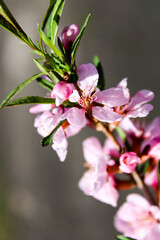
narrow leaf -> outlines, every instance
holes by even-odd
[[[56,0],[51,0],[49,3],[49,7],[46,13],[41,25],[41,29],[44,30],[46,26],[48,20],[54,7]]]
[[[35,64],[43,74],[48,75],[48,73],[44,67],[39,63],[38,59],[33,59]]]
[[[105,81],[103,69],[100,61],[98,57],[99,56],[95,56],[93,60],[93,62],[95,66],[97,69],[99,75],[98,86],[97,86],[100,90],[104,90],[105,88]]]
[[[15,100],[7,104],[6,103],[6,107],[19,106],[19,105],[34,104],[55,104],[55,100],[51,98],[47,98],[36,96],[26,96],[28,97],[23,97]]]
[[[57,0],[54,7],[52,12],[51,25],[51,40],[54,45],[55,43],[56,37],[59,23],[63,8],[65,1],[66,0]]]
[[[16,19],[15,19],[6,5],[3,0],[0,0],[0,15],[4,17],[6,20],[7,21],[16,29],[20,32],[23,32],[24,35],[26,35],[25,33],[17,22]]]
[[[81,29],[80,32],[77,37],[76,40],[75,40],[71,50],[71,65],[75,64],[74,63],[75,58],[78,47],[80,43],[80,41],[83,35],[84,31],[91,16],[91,14],[89,14],[86,19],[84,24]]]
[[[66,53],[63,45],[59,37],[57,37],[57,40],[58,46],[60,50],[65,58],[65,60],[67,60]]]
[[[46,89],[50,91],[52,91],[54,86],[54,83],[51,82],[46,80],[46,79],[39,77],[41,78],[37,78],[37,82]]]
[[[57,56],[62,60],[63,60],[63,57],[61,53],[57,48],[45,34],[42,29],[41,29],[39,25],[38,26],[38,30],[40,35],[42,39],[45,43],[46,45],[50,47]]]
[[[19,85],[10,93],[9,94],[2,102],[0,105],[0,109],[2,109],[2,107],[3,107],[15,96],[24,88],[36,79],[42,75],[42,73],[39,73],[35,75],[25,81]]]
[[[41,142],[42,147],[45,147],[49,145],[52,141],[54,135],[57,131],[62,125],[66,120],[64,120],[60,122],[53,130],[50,134],[42,139]]]
[[[13,34],[17,37],[21,39],[24,43],[28,45],[33,49],[37,50],[37,54],[39,49],[34,45],[32,41],[23,30],[17,22],[6,5],[3,0],[0,0],[0,26],[1,26]]]
[[[135,239],[131,238],[123,236],[124,235],[118,235],[117,238],[117,240],[137,240]]]
[[[160,159],[158,162],[158,181],[159,191],[159,195],[158,193],[159,197],[159,209],[160,207]]]

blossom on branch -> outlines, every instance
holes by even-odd
[[[137,194],[132,194],[128,195],[127,200],[119,209],[116,215],[114,220],[114,224],[117,230],[123,233],[125,236],[137,239],[138,240],[155,240],[159,239],[160,233],[160,209],[156,206],[152,205],[143,197]]]

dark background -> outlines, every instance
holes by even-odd
[[[0,139],[1,143],[0,180],[0,240],[50,240],[54,239],[63,240],[100,240],[104,239],[112,240],[116,234],[113,224],[113,219],[116,209],[97,201],[91,197],[87,197],[78,189],[77,184],[84,171],[83,166],[84,161],[81,146],[81,142],[88,136],[96,135],[91,129],[85,129],[79,134],[69,140],[69,151],[65,163],[60,163],[56,154],[50,146],[44,149],[40,145],[40,138],[33,126],[34,118],[28,111],[29,107],[21,107],[12,109],[3,109],[0,113]],[[132,94],[141,89],[150,89],[157,95],[153,101],[154,109],[150,115],[151,119],[159,114],[160,104],[160,0],[137,0],[67,0],[60,24],[59,34],[63,27],[72,23],[76,23],[81,26],[90,11],[92,16],[80,46],[77,60],[78,64],[91,62],[95,53],[99,56],[103,64],[107,87],[115,87],[123,77],[128,77],[128,84]],[[20,83],[38,71],[34,65],[30,49],[23,44],[15,37],[3,29],[0,29],[0,96],[1,100]],[[24,30],[35,42],[38,38],[37,29],[37,23],[41,23],[48,6],[48,0],[5,0],[6,3]],[[18,96],[33,95],[42,95],[46,94],[36,83],[32,83]],[[104,138],[101,134],[96,134],[101,139],[102,143]],[[120,198],[121,203],[125,198],[124,193]]]

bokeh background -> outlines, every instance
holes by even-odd
[[[55,239],[62,240],[95,240],[100,239],[112,240],[117,233],[112,224],[116,209],[99,202],[91,197],[87,197],[78,189],[77,184],[84,171],[83,166],[84,161],[82,151],[81,143],[85,138],[95,134],[91,129],[85,129],[79,134],[73,138],[69,139],[69,151],[65,163],[60,163],[56,154],[50,146],[44,149],[40,145],[40,138],[33,126],[34,118],[28,111],[29,107],[18,107],[20,108],[4,109],[0,112],[0,194],[0,240],[51,240]],[[80,46],[77,59],[77,64],[92,62],[93,57],[96,53],[102,61],[106,79],[106,87],[115,87],[122,78],[128,77],[128,84],[132,94],[141,89],[150,89],[154,92],[156,97],[153,101],[154,109],[150,115],[151,119],[158,115],[160,110],[160,0],[137,0],[67,0],[60,24],[59,34],[63,27],[72,23],[76,23],[81,27],[86,16],[91,12],[92,16]],[[1,100],[21,82],[38,72],[32,60],[33,55],[29,52],[29,48],[25,46],[15,37],[1,28],[0,33],[0,96]],[[48,0],[4,0],[24,30],[35,42],[38,38],[37,29],[37,23],[41,24],[48,5]],[[28,86],[19,96],[32,95],[42,95],[46,93],[35,82]],[[105,138],[100,134],[95,135],[103,142]],[[120,196],[120,204],[125,198],[125,193]]]

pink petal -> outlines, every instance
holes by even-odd
[[[51,110],[53,105],[51,104],[38,104],[34,106],[29,109],[29,112],[33,114],[36,114],[42,112]]]
[[[110,155],[112,157],[118,158],[119,156],[119,150],[117,146],[112,140],[108,138],[108,139],[105,140],[104,147],[103,149],[106,155]]]
[[[99,76],[98,73],[98,72],[96,68],[93,64],[89,63],[87,64],[83,64],[78,67],[77,70],[78,79],[77,83],[81,90],[86,90],[84,89],[90,88],[91,93],[97,85]]]
[[[123,78],[125,79],[122,79],[118,85],[117,86],[117,87],[122,88],[127,88],[127,82],[128,78]]]
[[[85,173],[80,180],[78,184],[79,188],[84,192],[84,194],[92,196],[95,190],[95,186],[96,176],[94,171],[90,170],[86,172]]]
[[[74,85],[71,83],[66,82],[62,81],[59,81],[54,87],[51,93],[51,98],[56,98],[56,106],[60,106],[58,105],[62,104],[63,101],[67,100],[73,91]]]
[[[115,112],[110,108],[106,106],[105,107],[101,107],[95,106],[97,107],[92,107],[92,113],[93,117],[94,117],[100,121],[105,122],[111,123],[115,121],[118,121],[122,119],[122,116],[119,114]]]
[[[129,105],[127,110],[135,108],[137,108],[141,105],[150,101],[154,98],[154,93],[152,91],[148,90],[142,90],[138,92],[137,92],[135,96],[132,99]]]
[[[94,193],[93,197],[102,202],[107,203],[105,204],[109,204],[114,207],[118,206],[117,205],[117,203],[119,196],[118,191],[116,189],[112,184],[111,182],[109,182],[105,183],[96,193]]]
[[[137,136],[135,137],[140,137],[143,133],[143,131],[138,129],[128,117],[125,117],[120,123],[119,125],[127,134]]]
[[[160,135],[160,117],[156,117],[145,129],[144,136],[146,138],[152,137],[156,137],[156,136]]]
[[[145,184],[150,185],[148,186],[153,186],[155,188],[159,187],[158,186],[158,173],[157,166],[149,173],[147,173],[144,180]]]
[[[134,193],[130,194],[127,196],[127,202],[137,206],[141,208],[142,208],[142,212],[144,208],[145,209],[148,210],[150,206],[150,204],[145,198],[138,194]]]
[[[67,119],[70,124],[74,127],[82,128],[83,127],[86,125],[85,110],[83,109],[79,109],[75,107],[73,107],[68,110],[61,116],[61,120]]]
[[[110,107],[114,107],[123,105],[127,103],[128,103],[129,98],[129,94],[128,91],[125,90],[121,88],[111,88],[109,89],[97,92],[96,95],[97,97],[96,102],[104,104]]]
[[[154,107],[150,104],[147,104],[140,106],[137,108],[129,110],[129,108],[127,108],[128,113],[125,115],[128,117],[134,117],[132,118],[141,117],[146,117],[153,108]]]
[[[67,154],[67,150],[68,144],[67,139],[65,135],[62,127],[61,126],[55,134],[53,138],[53,142],[52,147],[57,153],[61,162],[63,162],[65,159]]]
[[[96,137],[90,137],[83,141],[83,151],[84,157],[87,162],[91,164],[96,164],[101,156],[103,155],[103,150],[101,145],[99,141]]]

